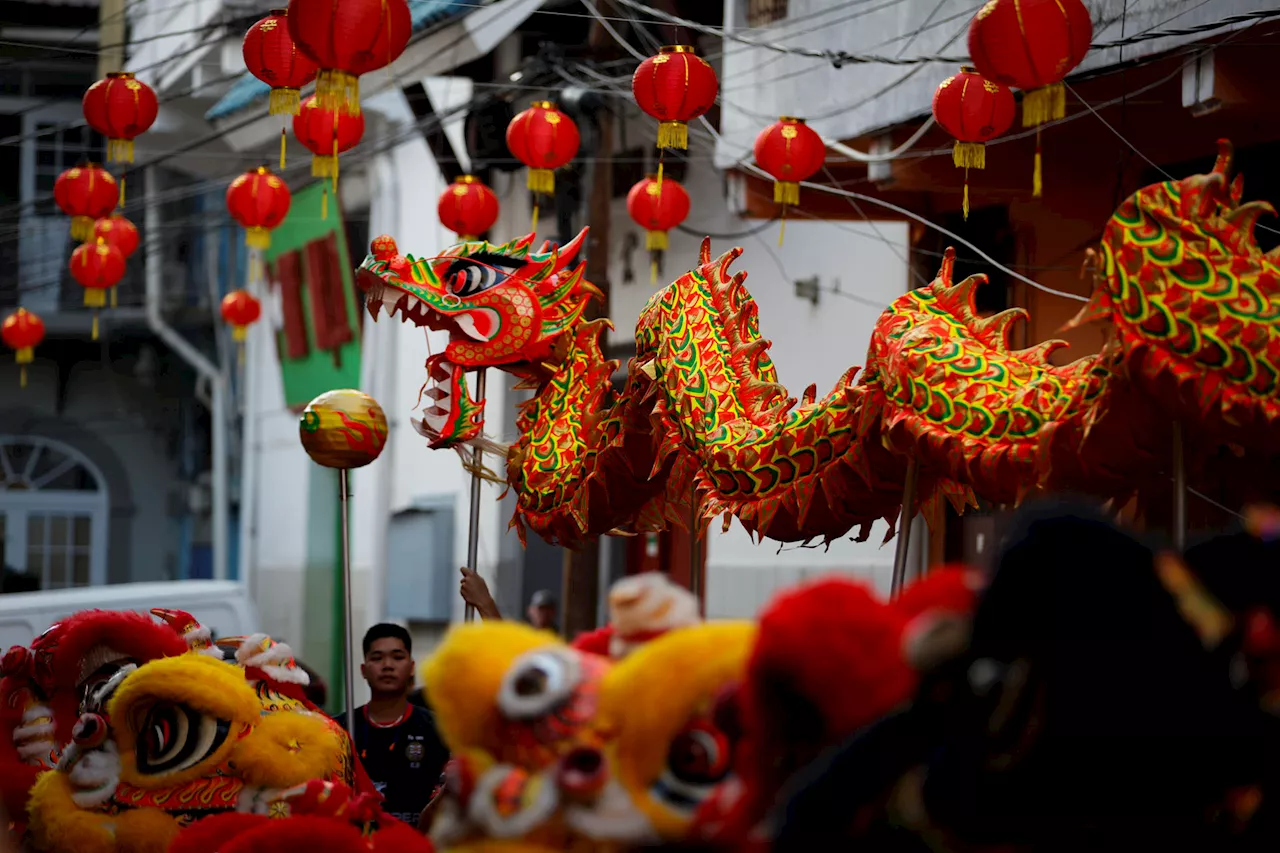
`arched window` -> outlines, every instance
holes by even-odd
[[[4,556],[5,589],[34,588],[45,590],[105,584],[109,504],[106,483],[100,471],[82,454],[63,443],[41,437],[0,435],[0,555]]]

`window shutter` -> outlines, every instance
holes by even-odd
[[[328,351],[336,349],[355,338],[350,326],[340,257],[335,234],[331,233],[325,237],[308,243],[305,248],[306,274],[313,326],[316,330],[317,348]]]
[[[271,268],[271,279],[279,284],[281,295],[280,300],[286,345],[287,357],[291,359],[301,359],[307,357],[309,350],[301,293],[302,283],[301,279],[302,259],[299,252],[294,251],[278,256]]]

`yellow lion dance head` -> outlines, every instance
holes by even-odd
[[[639,646],[619,664],[565,645],[554,636],[512,623],[489,623],[453,629],[425,666],[423,681],[442,735],[454,754],[432,830],[437,850],[471,853],[500,850],[515,853],[560,849],[605,853],[645,843],[685,838],[699,806],[731,771],[730,739],[717,728],[714,710],[721,692],[740,678],[754,638],[755,627],[746,623],[712,623],[679,628]]]
[[[353,783],[354,766],[348,739],[336,724],[307,704],[297,689],[307,681],[286,646],[259,635],[218,644],[235,662],[222,660],[213,648],[124,668],[91,696],[56,769],[43,774],[32,789],[30,805],[32,839],[38,849],[51,853],[164,853],[181,828],[204,816],[233,811],[286,816],[288,789],[318,778]]]

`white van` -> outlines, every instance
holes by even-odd
[[[26,646],[53,624],[77,612],[88,609],[129,610],[148,613],[151,608],[160,607],[186,611],[219,636],[244,636],[255,632],[259,625],[258,615],[243,584],[235,581],[189,580],[176,582],[136,583],[0,595],[0,654],[14,645]]]

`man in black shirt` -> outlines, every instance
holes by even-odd
[[[412,826],[417,826],[419,818],[437,785],[449,755],[436,730],[432,714],[428,709],[408,702],[408,692],[413,680],[414,664],[410,634],[400,626],[385,623],[371,627],[364,637],[361,672],[372,692],[371,702],[355,710],[355,745],[363,766],[377,789],[384,796],[383,811]],[[338,722],[345,728],[345,715],[339,715]]]

